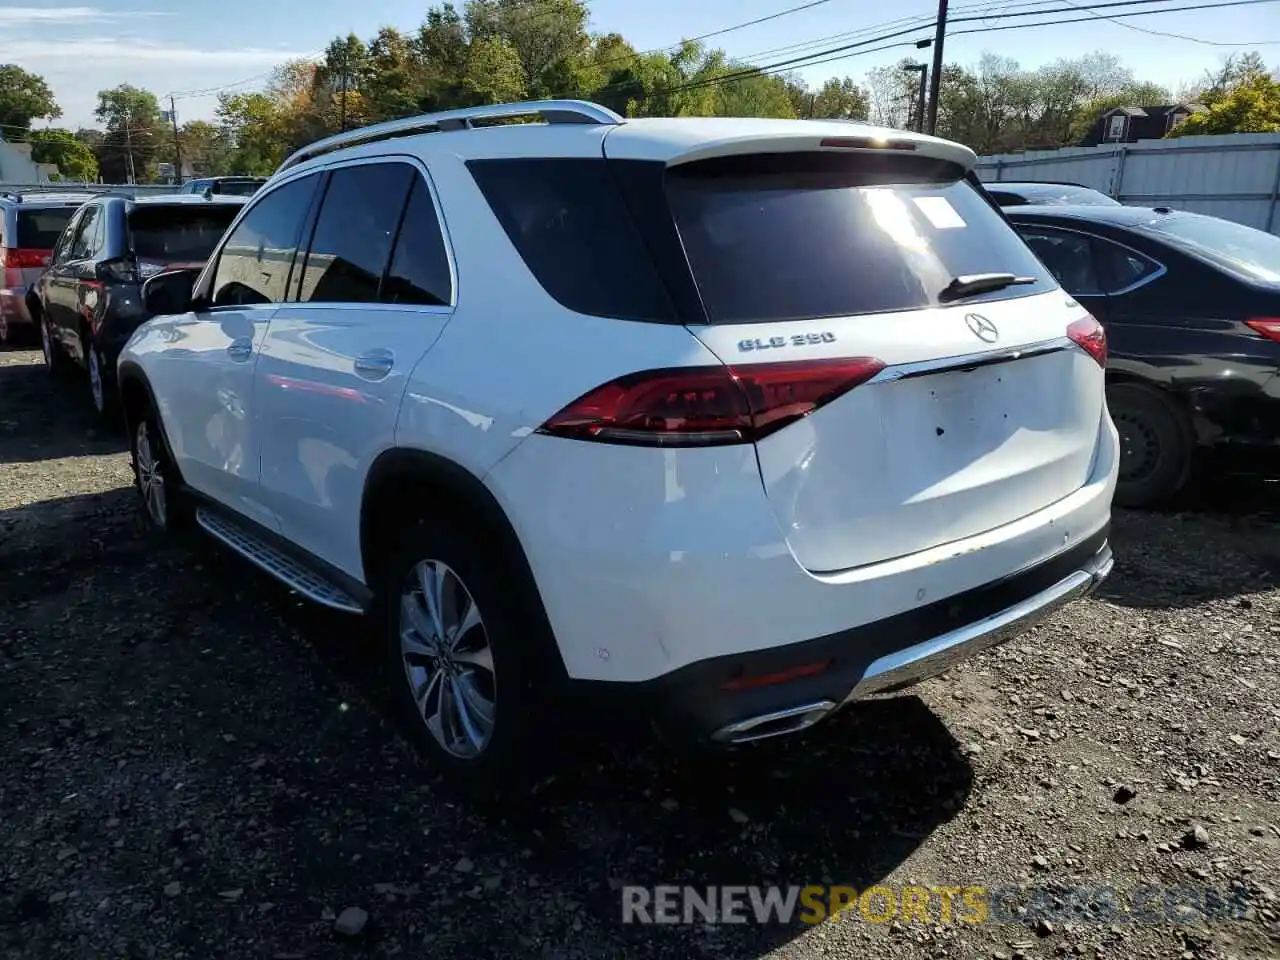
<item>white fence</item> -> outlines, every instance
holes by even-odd
[[[1095,188],[1126,204],[1142,206],[1166,206],[1220,217],[1280,235],[1280,134],[1234,134],[1147,141],[980,157],[976,169],[983,181],[1068,181]]]

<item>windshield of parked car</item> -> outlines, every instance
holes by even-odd
[[[1234,222],[1214,217],[1187,213],[1159,217],[1141,225],[1138,229],[1248,280],[1270,284],[1280,284],[1280,237]]]
[[[211,204],[207,206],[183,205],[136,207],[128,216],[134,254],[139,261],[163,264],[205,261],[241,207],[237,204]]]
[[[1013,186],[996,182],[987,186],[994,195],[998,193],[1012,193],[1029,205],[1068,205],[1121,206],[1119,202],[1094,189],[1070,185],[1050,184],[1020,184]]]
[[[42,250],[52,250],[67,223],[78,207],[72,205],[59,207],[39,209],[19,210],[16,220],[16,234],[14,246],[20,248]]]
[[[920,309],[944,303],[955,277],[1003,272],[1031,280],[972,294],[968,302],[1024,297],[1053,289],[1055,281],[1020,238],[953,164],[922,157],[802,153],[719,158],[678,166],[667,172],[667,192],[682,241],[711,323],[741,323],[793,320]]]

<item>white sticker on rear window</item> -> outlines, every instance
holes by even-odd
[[[947,229],[965,227],[966,223],[946,198],[940,196],[914,197],[913,201],[934,227],[938,229]]]

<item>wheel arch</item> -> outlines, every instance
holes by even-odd
[[[152,387],[142,368],[134,361],[122,360],[117,367],[117,383],[126,434],[132,450],[133,436],[141,413],[149,409],[154,414],[166,455],[174,470],[178,471],[178,462],[171,447],[159,405],[156,400]]]
[[[428,520],[434,511],[454,519],[461,515],[481,524],[491,533],[525,613],[536,619],[530,632],[543,647],[538,660],[553,673],[550,679],[561,680],[568,676],[527,556],[508,515],[488,486],[470,470],[443,456],[419,449],[392,448],[377,456],[366,476],[360,507],[360,546],[362,571],[365,583],[375,591],[379,586],[385,563],[391,557],[396,533],[404,527],[406,516]]]

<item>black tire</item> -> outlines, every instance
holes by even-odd
[[[1121,383],[1110,385],[1107,390],[1108,405],[1120,435],[1120,472],[1115,499],[1118,505],[1131,508],[1152,507],[1169,500],[1184,487],[1191,473],[1194,449],[1194,436],[1188,420],[1172,399],[1155,389],[1141,385]]]
[[[164,534],[173,534],[185,528],[190,520],[191,508],[183,489],[182,480],[171,456],[166,438],[153,411],[146,407],[129,425],[131,463],[144,514],[151,527]],[[164,509],[157,512],[147,480],[153,481],[158,476],[162,482]]]
[[[407,737],[449,784],[483,803],[502,803],[514,796],[528,793],[550,769],[558,740],[556,717],[546,708],[548,699],[537,678],[545,675],[536,661],[537,645],[530,636],[530,625],[537,622],[531,611],[525,611],[512,588],[514,573],[493,537],[483,528],[463,528],[460,523],[434,520],[415,524],[406,531],[378,586],[378,621],[383,636],[381,669],[391,708]],[[401,604],[405,589],[417,583],[415,571],[426,560],[445,566],[461,583],[480,612],[482,625],[459,636],[458,649],[488,644],[493,670],[489,675],[478,665],[452,661],[438,672],[422,658],[414,669],[406,664],[401,639]],[[474,757],[465,758],[447,750],[430,730],[424,714],[432,711],[418,705],[413,692],[415,681],[421,689],[434,671],[453,679],[440,682],[444,689],[458,689],[459,673],[470,673],[469,689],[492,695],[492,726],[485,744]]]
[[[53,377],[64,378],[70,373],[70,362],[63,353],[54,336],[46,318],[40,313],[36,313],[32,317],[38,328],[41,342],[42,352],[48,373]]]
[[[114,383],[100,349],[86,332],[81,331],[81,347],[85,359],[86,379],[89,388],[90,402],[96,414],[103,423],[113,425],[117,423],[118,406]]]

